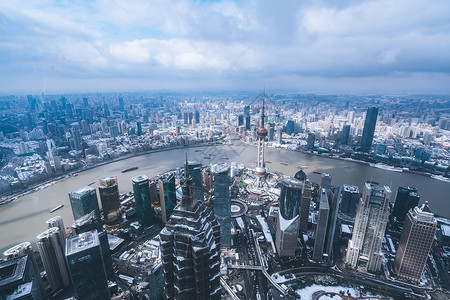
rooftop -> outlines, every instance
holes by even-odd
[[[87,194],[93,192],[91,191],[95,191],[94,189],[90,187],[84,186],[70,193],[71,195],[80,197]]]
[[[16,281],[22,280],[25,270],[28,256],[23,256],[18,258],[9,259],[0,263],[0,287],[11,284]]]
[[[287,187],[297,189],[301,189],[303,186],[302,182],[299,180],[294,178],[286,177],[282,179],[282,184]]]
[[[144,175],[138,175],[132,178],[132,180],[133,182],[138,183],[145,181],[148,181],[149,180],[148,176]]]
[[[230,167],[230,165],[228,163],[224,162],[220,163],[219,163],[212,166],[212,172],[217,173],[224,173],[229,171]]]
[[[67,239],[67,247],[66,251],[67,255],[73,254],[93,247],[99,245],[99,241],[97,232],[98,231],[95,230],[87,232],[78,235],[78,236],[71,237]]]
[[[347,185],[342,186],[344,187],[344,191],[352,193],[359,193],[359,188],[357,186]]]

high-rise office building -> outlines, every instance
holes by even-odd
[[[307,148],[308,150],[312,150],[314,149],[315,139],[315,134],[313,133],[308,133],[307,140]]]
[[[33,295],[33,299],[43,299],[46,295],[46,290],[44,284],[40,275],[40,270],[32,246],[30,242],[24,242],[9,249],[4,252],[4,256],[8,259],[12,259],[27,256],[32,269],[30,273],[25,267],[24,271],[30,275],[24,277],[25,281],[32,281],[32,284],[27,286],[31,287],[29,294]],[[21,277],[9,277],[9,275],[14,275],[10,273],[6,276],[0,279],[0,290],[7,287],[12,290],[12,288],[16,288],[17,280]],[[16,294],[20,294],[21,289],[19,286],[14,293]],[[8,281],[4,279],[9,278],[14,280]],[[0,291],[0,299],[3,299],[2,294]],[[1,270],[0,274],[5,274]],[[25,296],[24,299],[28,299]],[[13,286],[10,284],[13,283]],[[0,269],[2,268],[0,265]]]
[[[341,138],[341,145],[348,145],[349,141],[351,125],[348,124],[343,126]]]
[[[189,161],[188,164],[189,169],[189,173],[192,178],[193,182],[194,194],[197,200],[202,201],[203,203],[204,199],[203,185],[202,174],[202,169],[201,171],[202,166],[201,162],[195,161]]]
[[[72,208],[72,211],[74,219],[78,219],[91,212],[91,211],[95,211],[95,214],[98,220],[101,220],[99,207],[96,192],[93,188],[85,186],[74,191],[69,193],[69,197]]]
[[[426,263],[430,251],[434,240],[437,226],[437,222],[434,217],[433,213],[430,209],[426,201],[424,204],[409,211],[407,215],[394,262],[394,269],[396,274],[400,277],[409,281],[420,282]]]
[[[363,132],[361,142],[361,151],[364,152],[370,152],[374,135],[376,124],[378,112],[378,108],[376,107],[369,107],[366,114]]]
[[[355,217],[360,196],[359,190],[357,186],[345,185],[343,185],[341,202],[340,207],[340,211],[343,213],[348,215],[352,217]]]
[[[133,189],[136,206],[136,210],[138,217],[138,221],[140,225],[145,227],[151,225],[153,221],[153,210],[151,204],[150,193],[149,180],[146,175],[139,175],[132,178]]]
[[[294,178],[283,178],[281,182],[281,189],[279,201],[278,222],[277,226],[275,243],[277,250],[279,256],[294,256],[297,245],[297,241],[300,223],[300,210],[302,198],[302,190],[303,186],[302,182]]]
[[[106,177],[103,177],[98,180],[100,181],[99,192],[100,198],[102,205],[103,214],[106,224],[111,225],[117,224],[121,222],[121,208],[117,176],[110,176]]]
[[[185,169],[186,179],[182,187],[183,193],[181,202],[174,209],[171,217],[164,228],[160,233],[160,239],[165,287],[165,299],[221,299],[220,274],[220,226],[214,214],[204,206],[203,202],[196,199],[194,193],[192,179],[189,175],[188,167],[186,162]]]
[[[395,202],[393,210],[393,217],[399,222],[404,222],[407,214],[409,210],[417,206],[420,199],[417,188],[413,187],[409,187],[405,188],[403,187],[399,187],[397,193]]]
[[[160,203],[162,217],[162,221],[166,224],[171,215],[176,204],[176,195],[175,174],[171,173],[164,176],[159,179]]]
[[[327,229],[329,216],[330,208],[328,200],[327,190],[325,188],[321,188],[319,204],[319,208],[317,225],[315,233],[314,247],[313,254],[313,259],[317,261],[322,261],[325,248]]]
[[[322,173],[321,182],[321,183],[320,187],[328,190],[329,189],[331,188],[332,176],[330,174],[326,173]]]
[[[66,257],[72,281],[74,292],[74,297],[77,299],[95,300],[93,299],[110,299],[107,278],[97,231],[96,230],[87,232],[81,234],[67,239],[66,252]]]
[[[70,279],[64,255],[64,245],[61,244],[61,233],[57,227],[52,227],[37,236],[38,241],[37,246],[47,275],[48,281],[53,290],[58,290],[70,285]]]
[[[82,140],[80,131],[80,127],[78,122],[76,122],[71,124],[71,131],[72,139],[75,151],[76,150],[82,150]]]
[[[303,185],[303,189],[300,207],[300,230],[303,231],[308,231],[309,214],[312,189],[311,182],[305,178],[304,184]]]
[[[381,250],[382,243],[389,215],[389,204],[391,192],[390,188],[386,186],[382,187],[377,186],[366,183],[364,187],[363,195],[359,203],[352,238],[348,244],[346,259],[346,263],[353,267],[359,266],[368,271],[380,271],[383,256]]]
[[[39,271],[35,269],[29,255],[27,254],[17,257],[11,257],[6,260],[0,262],[0,299],[12,300],[15,299],[28,299],[39,300],[46,299],[40,287],[39,280],[40,276]]]
[[[58,216],[56,216],[52,218],[48,220],[47,219],[47,224],[48,228],[56,227],[59,229],[60,235],[59,233],[60,241],[61,245],[63,245],[65,251],[66,235],[66,233],[62,217]]]
[[[329,206],[329,216],[328,220],[326,237],[324,257],[328,262],[332,260],[333,256],[333,247],[335,239],[335,235],[337,220],[338,218],[339,206],[341,198],[341,193],[342,187],[336,187],[327,189],[327,193]]]
[[[112,273],[112,262],[109,243],[107,235],[107,232],[103,230],[102,221],[97,219],[93,210],[92,212],[74,221],[72,225],[72,230],[75,234],[79,235],[86,232],[97,230],[98,234],[98,238],[99,240],[105,267],[108,274]]]
[[[214,213],[218,219],[220,226],[221,232],[220,239],[222,247],[227,248],[231,247],[231,213],[230,190],[230,167],[228,163],[220,163],[212,166],[212,171],[214,175],[214,196],[212,204],[213,204]]]

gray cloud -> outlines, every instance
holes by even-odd
[[[164,0],[107,1],[101,0],[84,5],[64,2],[56,7],[53,2],[34,2],[30,0],[22,3],[0,3],[0,87],[4,90],[27,90],[26,84],[35,89],[43,81],[48,89],[73,83],[72,90],[87,88],[80,82],[96,80],[103,89],[121,87],[137,88],[149,86],[148,82],[156,82],[167,87],[181,85],[187,82],[198,87],[239,88],[244,81],[247,86],[296,88],[298,80],[319,89],[321,81],[324,89],[370,90],[372,81],[381,90],[393,90],[395,81],[401,89],[406,89],[409,81],[412,90],[432,90],[449,92],[447,85],[450,69],[450,2],[441,0],[425,1],[421,0],[399,1],[376,0],[370,1],[309,1],[254,1],[243,2],[225,1],[203,2]]]

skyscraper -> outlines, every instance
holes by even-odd
[[[217,217],[220,225],[221,233],[220,238],[221,246],[229,248],[231,244],[231,213],[230,190],[230,179],[229,175],[230,167],[228,163],[220,163],[213,166],[212,171],[214,175],[214,196],[212,204],[213,204],[214,213]]]
[[[98,238],[99,240],[105,267],[108,274],[112,273],[112,263],[110,250],[109,243],[107,235],[107,232],[103,230],[103,226],[102,225],[101,220],[97,219],[93,210],[92,212],[78,219],[74,220],[72,227],[72,232],[78,235],[90,231],[97,230],[98,234]]]
[[[315,134],[313,133],[308,133],[307,140],[307,148],[308,150],[312,150],[314,149],[315,139]]]
[[[74,191],[69,193],[69,197],[72,208],[73,215],[74,219],[78,219],[91,212],[91,211],[95,211],[95,214],[98,220],[101,220],[100,213],[96,192],[93,188],[85,186]]]
[[[313,254],[313,259],[317,261],[321,261],[323,259],[323,255],[325,247],[327,229],[330,209],[328,201],[328,197],[326,189],[321,188],[319,205],[319,209],[317,225],[315,233],[314,247]]]
[[[305,178],[304,184],[303,185],[303,189],[300,208],[300,230],[303,231],[307,231],[308,229],[309,215],[311,196],[312,188],[310,181]]]
[[[168,221],[171,215],[176,204],[176,195],[175,174],[171,173],[165,176],[161,177],[159,182],[160,200],[160,204],[162,216],[162,220],[165,224]]]
[[[349,141],[351,125],[348,124],[343,126],[341,138],[341,145],[347,145]]]
[[[66,233],[62,217],[58,216],[56,216],[46,221],[49,229],[50,228],[55,227],[59,229],[59,234],[61,246],[62,244],[64,248],[63,249],[65,252],[66,234]]]
[[[353,267],[360,266],[369,271],[376,271],[380,270],[383,256],[381,252],[382,243],[389,215],[389,203],[391,192],[390,188],[386,186],[382,187],[377,186],[366,183],[364,187],[363,195],[359,203],[352,238],[349,242],[347,250],[346,263]]]
[[[100,183],[99,190],[100,198],[102,205],[103,214],[106,224],[111,225],[117,224],[121,222],[121,209],[119,194],[119,190],[116,176],[110,176],[106,177],[99,178]]]
[[[326,189],[330,189],[331,187],[332,176],[330,174],[326,173],[322,173],[321,182],[321,183],[320,187]]]
[[[399,187],[397,193],[395,202],[393,210],[393,217],[395,217],[398,222],[404,222],[407,214],[409,210],[417,206],[420,199],[417,188],[413,187],[409,187],[405,188],[403,187]]]
[[[82,140],[80,131],[80,127],[78,122],[76,122],[71,124],[71,131],[72,139],[75,151],[76,150],[82,150]]]
[[[32,270],[27,272],[30,274],[26,276],[26,281],[30,280],[32,281],[30,294],[32,294],[34,299],[43,299],[46,295],[46,290],[40,275],[40,271],[32,246],[30,242],[24,242],[9,249],[4,252],[4,256],[8,259],[12,259],[21,257],[28,256],[29,263]],[[5,275],[0,281],[0,291],[8,285],[8,289],[16,288],[14,283],[12,287],[10,282],[4,279],[9,277]],[[2,299],[2,292],[0,292],[0,299]],[[18,278],[14,276],[16,282]],[[1,270],[0,274],[4,274]],[[2,285],[3,282],[6,285]],[[0,265],[0,269],[2,268]]]
[[[201,171],[202,166],[201,162],[195,161],[190,161],[188,162],[189,174],[191,175],[193,182],[194,194],[197,200],[202,201],[204,201],[203,185],[202,174],[202,169]]]
[[[358,187],[356,186],[347,185],[343,185],[342,196],[342,198],[340,206],[340,210],[341,212],[350,216],[355,217],[359,200],[360,196]]]
[[[11,257],[6,260],[0,262],[0,299],[26,299],[41,300],[46,298],[42,291],[39,284],[39,271],[34,268],[30,256],[26,253],[25,255],[16,257]]]
[[[281,191],[279,201],[278,222],[277,226],[275,243],[277,250],[279,256],[294,256],[297,245],[297,239],[299,231],[300,221],[300,210],[302,198],[302,191],[303,185],[301,181],[293,178],[283,178],[281,182]]]
[[[427,201],[424,204],[409,211],[407,215],[394,262],[394,269],[396,274],[402,278],[411,281],[420,282],[426,263],[430,251],[435,237],[437,222],[434,218],[434,215],[430,209]]]
[[[55,290],[62,289],[70,284],[70,279],[64,255],[64,245],[61,244],[61,240],[59,228],[55,227],[52,227],[37,236],[38,241],[37,245],[47,276],[50,286]]]
[[[361,143],[361,151],[364,152],[370,152],[373,139],[375,130],[378,112],[378,108],[376,107],[369,107],[366,114],[364,126]]]
[[[96,299],[110,299],[108,285],[104,263],[103,262],[101,249],[99,240],[96,229],[67,239],[66,253],[66,257],[72,281],[74,292],[74,298],[79,299],[93,300]]]
[[[164,229],[160,233],[160,239],[165,286],[165,299],[221,299],[220,276],[220,259],[219,255],[220,245],[220,226],[214,214],[204,206],[203,202],[197,200],[194,196],[193,187],[186,160],[185,170],[186,178],[183,188],[183,195],[180,204],[176,206]]]
[[[136,206],[136,211],[138,215],[138,221],[140,225],[145,227],[151,225],[153,221],[153,212],[151,204],[150,193],[149,180],[146,175],[139,175],[132,178],[133,189]]]

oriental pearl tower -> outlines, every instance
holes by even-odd
[[[264,149],[265,139],[268,133],[267,129],[264,127],[265,109],[265,92],[263,95],[263,105],[262,109],[260,127],[257,131],[257,143],[258,147],[257,149],[258,153],[257,160],[257,164],[255,170],[255,174],[256,178],[251,188],[251,192],[258,194],[261,194],[263,188],[266,183],[265,177],[266,175],[266,171],[264,157]]]

